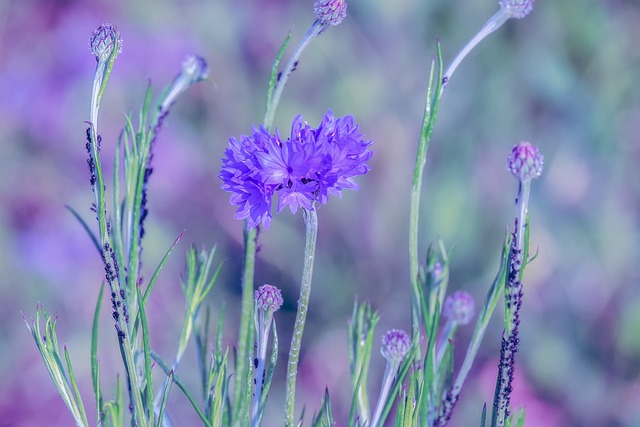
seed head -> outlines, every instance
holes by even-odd
[[[347,5],[345,0],[316,0],[314,4],[314,9],[317,19],[324,25],[337,25],[341,23],[346,16],[347,12]]]
[[[541,175],[543,168],[543,157],[537,147],[526,141],[522,141],[513,147],[508,158],[508,170],[517,178],[523,182],[528,181]]]
[[[507,13],[510,18],[522,19],[530,13],[533,7],[535,0],[500,0],[500,5],[502,10]]]
[[[254,293],[255,300],[257,309],[267,312],[265,311],[271,310],[271,312],[275,312],[280,309],[283,303],[283,299],[280,290],[274,286],[266,284],[259,287]]]
[[[381,355],[390,363],[393,362],[400,362],[408,352],[410,346],[411,340],[410,336],[405,331],[396,329],[393,329],[386,332],[382,339]]]
[[[443,310],[443,314],[445,317],[454,321],[460,325],[467,325],[473,319],[475,308],[475,304],[471,295],[464,291],[457,291],[445,299]]]
[[[122,40],[116,26],[109,24],[102,24],[92,33],[89,44],[91,51],[99,61],[106,61],[110,56],[116,48],[116,55],[120,53],[122,49]]]

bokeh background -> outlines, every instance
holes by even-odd
[[[274,55],[289,30],[293,34],[289,54],[314,19],[311,0],[108,0],[1,0],[0,13],[0,426],[70,426],[73,422],[51,382],[22,317],[33,317],[37,302],[59,315],[58,336],[69,348],[88,408],[92,412],[89,360],[90,322],[103,273],[98,256],[82,228],[63,207],[70,204],[90,220],[91,193],[87,173],[84,134],[95,62],[88,48],[89,33],[104,21],[118,26],[125,41],[100,109],[104,157],[110,176],[110,155],[127,111],[137,111],[149,78],[157,92],[176,74],[186,53],[203,55],[211,66],[210,81],[192,88],[178,100],[156,145],[155,172],[150,183],[145,268],[148,276],[174,238],[185,228],[187,233],[162,275],[148,308],[152,318],[151,343],[169,359],[180,329],[182,313],[179,279],[187,244],[217,246],[217,261],[225,263],[210,302],[217,316],[225,309],[225,342],[233,346],[238,317],[242,229],[216,176],[228,136],[245,134],[263,118],[267,80]],[[427,163],[421,222],[421,249],[440,235],[453,251],[450,289],[466,289],[480,302],[495,275],[503,234],[512,221],[517,184],[504,167],[508,151],[519,139],[537,143],[545,157],[545,172],[533,185],[531,213],[532,250],[539,255],[525,274],[525,297],[513,405],[527,407],[529,426],[640,426],[640,182],[637,171],[640,160],[640,2],[629,0],[539,0],[530,17],[510,22],[480,45],[460,67],[445,92]],[[355,298],[372,302],[382,315],[375,342],[387,328],[409,328],[408,215],[410,181],[436,36],[440,38],[446,64],[497,9],[497,0],[350,0],[347,19],[311,44],[287,86],[275,123],[285,135],[297,113],[315,126],[329,107],[338,115],[352,114],[375,145],[371,172],[358,180],[362,188],[319,208],[320,230],[309,320],[304,336],[297,404],[310,415],[318,407],[325,385],[329,388],[339,426],[345,424],[351,394],[348,373],[347,322]],[[282,287],[286,303],[278,318],[282,353],[264,425],[281,426],[285,363],[302,265],[303,231],[302,216],[283,212],[261,236],[255,281]],[[492,400],[502,325],[499,305],[451,423],[456,426],[477,425],[483,402]],[[100,347],[103,385],[112,391],[119,365],[115,336],[104,309]],[[182,425],[197,425],[183,396],[174,388],[169,408]],[[374,350],[370,395],[374,401],[383,369],[383,358]],[[186,354],[180,372],[195,389],[193,352]],[[457,338],[456,363],[460,364],[472,329],[468,326]]]

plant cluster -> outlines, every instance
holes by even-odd
[[[111,201],[107,200],[98,121],[100,103],[122,42],[117,27],[104,23],[91,36],[90,47],[97,60],[86,139],[90,183],[95,199],[91,207],[97,223],[96,231],[70,208],[90,236],[104,264],[104,282],[97,301],[92,330],[91,361],[94,397],[97,409],[93,424],[89,421],[67,349],[60,350],[56,333],[56,318],[38,307],[35,320],[27,323],[53,381],[78,426],[105,425],[169,426],[182,424],[166,410],[174,384],[184,393],[205,426],[261,426],[264,416],[280,346],[276,324],[277,312],[284,302],[279,288],[268,284],[255,288],[255,259],[259,227],[269,228],[276,195],[278,212],[288,206],[292,213],[302,210],[305,226],[304,264],[293,332],[288,350],[284,426],[302,425],[304,414],[295,414],[296,383],[301,344],[310,300],[320,207],[329,201],[329,195],[341,196],[342,189],[358,190],[357,178],[370,172],[373,142],[364,138],[353,116],[337,117],[329,110],[314,128],[300,116],[294,117],[288,138],[272,128],[273,118],[286,84],[311,41],[346,18],[347,6],[345,0],[317,0],[314,7],[316,18],[282,70],[278,67],[292,35],[287,36],[274,62],[269,83],[264,121],[247,135],[230,138],[219,176],[223,189],[231,193],[230,204],[237,206],[236,219],[244,220],[244,254],[242,284],[241,320],[234,350],[222,344],[220,322],[215,332],[207,302],[222,266],[214,266],[214,250],[190,248],[186,255],[186,270],[181,280],[185,306],[180,336],[173,361],[165,361],[153,350],[147,318],[148,300],[162,268],[182,236],[178,236],[148,281],[141,274],[148,199],[148,182],[154,170],[152,163],[156,137],[178,96],[194,84],[207,78],[207,65],[201,57],[190,55],[173,81],[168,84],[155,101],[149,86],[138,117],[128,115],[115,149]],[[374,427],[386,425],[436,427],[448,424],[498,301],[504,297],[504,329],[490,421],[485,404],[480,416],[480,426],[524,425],[524,411],[513,416],[510,401],[519,339],[524,267],[530,262],[528,204],[532,180],[542,173],[543,159],[537,148],[528,142],[516,143],[508,157],[508,169],[518,181],[514,226],[505,236],[497,274],[479,311],[463,362],[455,369],[453,346],[458,329],[473,322],[477,306],[468,292],[458,291],[448,294],[450,254],[441,240],[431,244],[421,263],[418,224],[424,167],[441,96],[464,57],[483,39],[511,18],[524,18],[532,9],[534,0],[500,0],[500,9],[444,70],[439,43],[431,66],[424,115],[411,188],[409,257],[411,301],[411,331],[392,329],[384,333],[379,351],[387,363],[375,405],[369,399],[369,372],[379,314],[369,303],[355,302],[349,326],[349,358],[353,397],[347,425]],[[105,286],[124,369],[123,380],[118,379],[115,396],[108,399],[102,389],[97,339]],[[182,357],[192,336],[197,351],[201,398],[197,397],[180,378]],[[314,426],[335,425],[328,389],[310,423]],[[164,371],[163,384],[153,384],[152,370]]]

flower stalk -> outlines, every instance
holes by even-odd
[[[297,373],[302,339],[309,302],[316,246],[318,224],[317,213],[315,209],[309,210],[303,208],[303,214],[305,225],[305,241],[304,262],[300,293],[287,365],[286,386],[285,397],[286,395],[285,408],[285,426],[290,427],[294,425],[295,396]]]

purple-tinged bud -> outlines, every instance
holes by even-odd
[[[259,287],[254,293],[255,300],[257,309],[266,312],[270,310],[273,313],[280,309],[283,303],[283,299],[280,290],[274,286],[266,284]]]
[[[403,361],[402,360],[409,350],[411,342],[411,338],[404,330],[393,329],[386,332],[382,339],[381,355],[390,363]]]
[[[183,63],[183,69],[182,74],[192,83],[200,82],[208,77],[208,67],[206,61],[201,57],[193,54],[186,57]]]
[[[517,178],[523,182],[528,181],[541,175],[543,168],[543,157],[537,147],[526,141],[522,141],[514,146],[512,149],[508,159],[508,170]]]
[[[338,25],[343,21],[347,13],[347,5],[345,0],[316,0],[314,4],[314,9],[317,19],[324,25]]]
[[[521,19],[528,15],[532,11],[535,0],[500,0],[500,5],[503,11],[511,18]]]
[[[447,318],[455,322],[460,325],[467,325],[473,319],[475,308],[475,304],[471,295],[464,291],[456,291],[445,299],[443,310],[443,315]]]
[[[122,49],[122,40],[116,26],[109,24],[102,24],[92,33],[89,44],[91,51],[99,61],[106,61],[111,56],[116,48],[116,55],[120,53]]]

